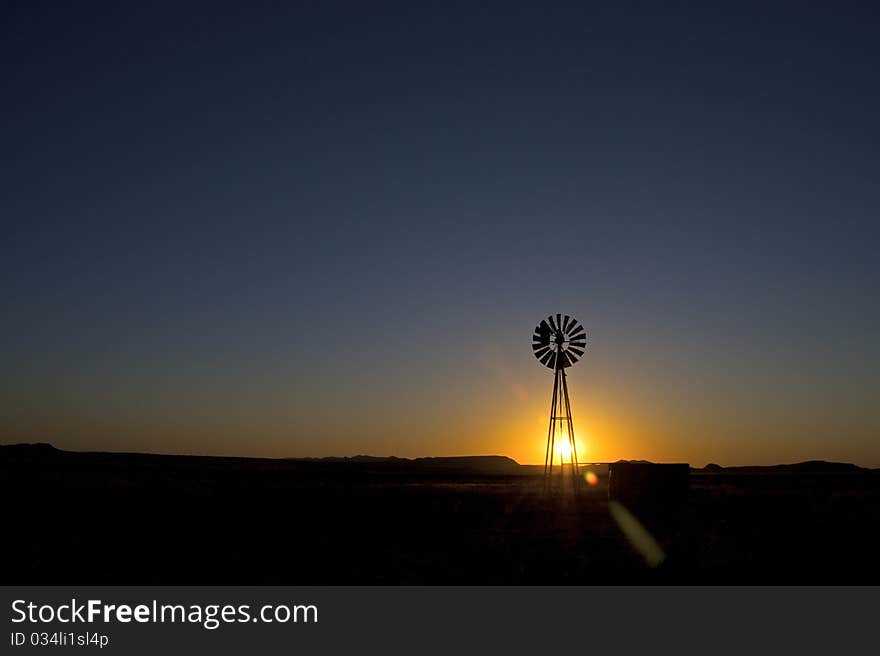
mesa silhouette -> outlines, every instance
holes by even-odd
[[[588,465],[594,484],[584,486],[579,494],[543,494],[542,466],[521,465],[504,456],[420,458],[373,457],[271,459],[63,451],[46,444],[0,445],[0,491],[5,501],[7,531],[1,545],[6,584],[506,584],[605,583],[818,583],[859,584],[880,582],[876,554],[880,545],[880,472],[845,463],[810,462],[764,467],[692,467],[687,497],[675,503],[637,505],[629,509],[664,550],[661,564],[646,562],[609,511],[607,465]]]

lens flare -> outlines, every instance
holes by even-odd
[[[599,480],[597,475],[592,471],[587,471],[584,476],[586,481],[589,485],[594,486],[598,484]]]
[[[650,533],[632,513],[616,500],[610,500],[608,506],[611,515],[634,548],[639,552],[650,567],[657,567],[665,560],[666,555],[662,548]]]

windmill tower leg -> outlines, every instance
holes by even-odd
[[[564,398],[564,411],[567,424],[571,458],[571,462],[573,481],[576,488],[579,480],[578,462],[571,410],[566,377],[564,370],[561,370],[562,386],[562,391]]]
[[[555,444],[555,429],[559,378],[557,373],[554,379],[554,385],[552,398],[546,450],[545,453],[544,478],[545,487],[550,481],[552,474]]]

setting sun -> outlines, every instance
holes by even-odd
[[[587,449],[583,441],[576,434],[574,442],[574,454],[566,432],[561,435],[557,434],[555,443],[553,447],[553,451],[555,455],[554,459],[558,458],[569,462],[575,454],[580,462],[584,461]]]
[[[568,459],[571,455],[571,446],[568,440],[562,440],[556,443],[556,450],[559,455],[563,458]]]

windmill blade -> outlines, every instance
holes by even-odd
[[[576,328],[572,328],[569,333],[572,338],[580,333],[584,332],[584,329],[582,325],[578,325]]]
[[[574,347],[570,345],[569,348],[569,352],[573,352],[578,358],[582,357],[584,353],[584,351],[579,348]]]
[[[549,325],[543,320],[535,329],[535,333],[533,337],[534,340],[542,344],[549,344],[551,339],[551,330]]]
[[[535,351],[534,356],[540,360],[549,350],[549,347],[545,346],[541,346],[539,350]]]
[[[569,323],[571,319],[572,318],[568,315],[564,315],[563,326],[563,332],[567,332],[569,328]]]
[[[557,313],[556,318],[557,325],[559,329],[560,332],[562,332],[562,317],[561,313]]]
[[[545,365],[550,366],[548,363],[553,353],[553,351],[549,350],[548,351],[545,355],[540,358],[540,362]]]
[[[532,344],[533,351],[537,351],[541,349],[549,347],[548,346],[548,345],[540,343],[541,342],[537,342]]]
[[[562,368],[568,367],[572,365],[565,351],[559,352],[558,359]]]
[[[569,348],[574,348],[585,349],[586,345],[586,342],[580,341],[578,342],[573,342],[569,343]]]
[[[554,323],[554,319],[552,315],[548,316],[549,323],[554,333],[558,332],[558,330],[556,324]]]
[[[550,368],[555,369],[558,355],[558,351],[553,351],[551,352],[552,356],[548,365]]]

